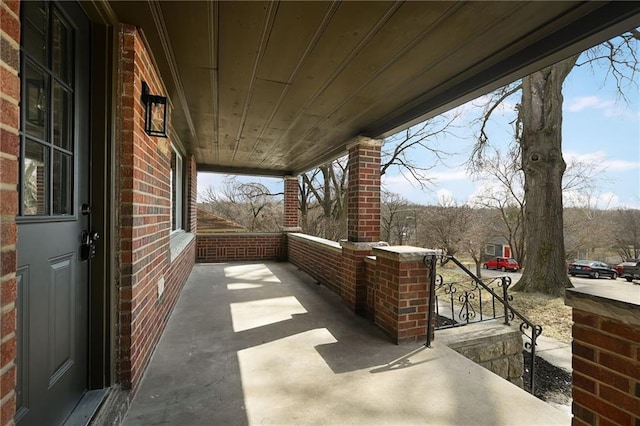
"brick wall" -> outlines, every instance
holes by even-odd
[[[232,234],[200,234],[196,236],[197,244],[196,261],[200,263],[210,263],[232,261],[253,261],[276,260],[285,260],[286,256],[285,235],[281,233],[236,233]]]
[[[363,314],[364,316],[373,321],[375,318],[375,295],[377,279],[376,272],[376,259],[372,256],[368,256],[363,260],[365,261],[364,280],[366,288],[366,295],[365,308]]]
[[[427,254],[428,250],[412,247],[378,247],[373,249],[376,259],[376,270],[375,274],[377,281],[375,292],[375,323],[388,333],[397,343],[412,342],[426,339],[429,295],[429,287],[430,271],[422,262],[423,256]]]
[[[573,425],[614,424],[636,426],[640,424],[640,323],[631,323],[574,308],[573,313],[573,341],[572,345],[573,387]]]
[[[15,220],[18,207],[18,195],[17,191],[18,175],[19,139],[18,137],[19,119],[20,81],[18,76],[19,64],[20,18],[20,1],[4,1],[0,2],[0,283],[1,287],[0,304],[0,345],[1,349],[0,368],[0,425],[12,424],[15,411],[15,394],[16,372],[15,362],[16,350],[16,311],[15,307],[16,295],[16,253],[17,231]]]
[[[153,94],[162,94],[164,90],[141,38],[134,26],[120,25],[118,33],[118,94],[116,119],[118,147],[117,167],[119,172],[116,184],[118,215],[117,243],[118,331],[116,346],[116,371],[118,383],[135,391],[179,293],[194,262],[195,247],[193,241],[172,263],[170,257],[170,155],[170,140],[148,136],[144,131],[144,107],[141,101],[142,81],[146,82]],[[195,190],[193,159],[188,159],[187,194],[193,197]],[[188,219],[191,223],[195,200],[188,201],[189,209]]]
[[[321,284],[340,294],[341,286],[342,249],[337,243],[320,238],[302,234],[295,234],[291,233],[287,234],[288,242],[288,261],[314,278]]]
[[[353,311],[359,314],[364,314],[365,310],[367,293],[367,278],[365,274],[365,257],[370,255],[372,247],[370,243],[358,243],[347,241],[342,241],[343,252],[342,253],[342,271],[341,296],[345,304]]]

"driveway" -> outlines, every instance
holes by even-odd
[[[616,286],[620,285],[629,286],[635,284],[627,282],[625,279],[619,278],[613,280],[606,278],[593,279],[584,277],[569,277],[575,288],[586,286],[591,286],[595,285],[600,286]],[[484,270],[483,268],[482,273],[483,278],[490,278],[505,275],[511,277],[513,286],[521,277],[523,275],[519,272],[508,272],[504,273],[497,270]]]

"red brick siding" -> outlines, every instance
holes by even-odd
[[[363,313],[366,318],[373,320],[375,319],[375,295],[377,279],[376,272],[377,274],[376,261],[375,259],[365,258],[364,279],[366,287],[366,298],[365,309]]]
[[[118,212],[117,248],[118,280],[118,333],[116,347],[116,372],[118,382],[125,388],[130,387],[135,391],[179,293],[193,264],[195,246],[193,242],[172,264],[170,260],[170,140],[162,138],[150,137],[144,131],[144,107],[141,101],[142,80],[148,83],[151,93],[163,93],[163,88],[142,40],[134,26],[123,25],[119,26],[118,60],[119,67],[117,91],[119,95],[117,103],[118,165],[119,174],[116,185]],[[190,178],[193,174],[189,160],[187,185],[195,184]],[[158,285],[164,279],[164,294],[159,298]],[[189,210],[193,209],[194,199],[188,200]],[[193,190],[190,186],[187,194],[193,197]]]
[[[19,180],[18,173],[19,139],[19,115],[20,81],[19,75],[20,1],[0,1],[0,284],[1,288],[0,301],[1,314],[0,323],[0,384],[0,425],[13,424],[16,398],[15,394],[16,372],[15,360],[16,352],[16,281],[15,276],[17,259],[16,254],[17,232],[15,218],[18,211],[18,200],[17,185]]]
[[[297,228],[299,225],[299,216],[298,200],[299,186],[297,177],[284,177],[284,213],[283,228]]]
[[[232,261],[254,261],[277,260],[286,260],[285,235],[280,233],[270,233],[260,234],[252,233],[248,234],[244,233],[239,233],[235,234],[205,234],[197,235],[197,254],[196,261],[200,263],[210,263]]]
[[[573,424],[605,424],[638,425],[640,421],[640,327],[627,324],[619,321],[573,308],[573,411],[574,417]]]
[[[352,249],[349,246],[343,247],[342,262],[342,278],[341,295],[344,303],[353,311],[359,314],[364,313],[366,302],[367,283],[366,283],[364,258],[371,254],[371,248],[361,249]]]
[[[378,242],[380,237],[380,146],[376,144],[359,143],[352,146],[349,150],[348,170],[349,176],[347,195],[348,212],[347,217],[347,224],[348,240],[352,242]]]
[[[288,256],[289,262],[296,266],[317,280],[320,284],[325,286],[339,294],[341,293],[341,280],[342,252],[340,248],[319,242],[310,240],[295,234],[288,234]]]
[[[419,262],[403,262],[378,256],[376,260],[376,272],[378,284],[375,297],[375,323],[393,337],[397,337],[397,342],[408,342],[426,339],[426,331],[429,295],[428,291],[429,275],[429,269]]]

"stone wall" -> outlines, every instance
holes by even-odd
[[[522,334],[517,330],[496,321],[489,321],[481,323],[475,323],[466,326],[436,331],[435,344],[444,344],[472,361],[517,385],[523,387],[523,374],[524,368],[522,351],[523,347]]]

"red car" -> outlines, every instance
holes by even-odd
[[[508,271],[514,271],[514,272],[519,270],[519,265],[516,260],[512,258],[500,257],[496,257],[487,261],[483,264],[483,268],[488,269],[499,269],[503,272]]]

